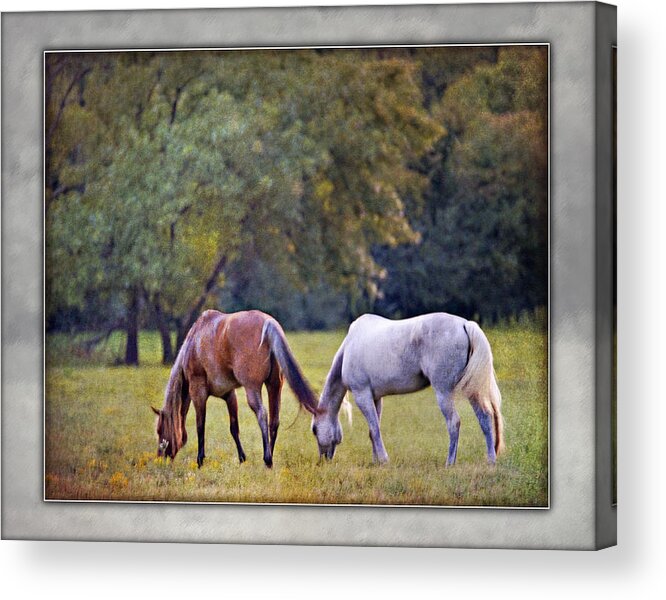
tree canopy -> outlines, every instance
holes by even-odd
[[[377,254],[390,272],[379,307],[385,313],[407,315],[444,309],[455,313],[489,319],[511,316],[547,304],[548,122],[547,53],[542,47],[508,47],[499,49],[496,57],[471,65],[454,81],[445,87],[432,109],[447,131],[426,166],[430,181],[424,211],[413,211],[411,223],[422,235],[423,243],[392,249],[379,249]]]

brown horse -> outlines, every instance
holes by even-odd
[[[226,400],[230,421],[230,431],[236,445],[240,463],[246,459],[239,436],[237,396],[235,390],[241,386],[245,387],[248,403],[256,415],[262,434],[265,464],[270,468],[279,425],[279,417],[283,380],[285,376],[300,403],[312,414],[316,412],[317,400],[300,370],[288,345],[282,328],[274,318],[257,310],[226,314],[213,310],[208,310],[202,314],[189,331],[172,368],[165,394],[165,403],[161,410],[150,407],[157,415],[158,456],[174,458],[187,439],[185,424],[190,402],[195,405],[198,441],[197,463],[200,468],[205,458],[204,444],[206,405],[209,394]],[[268,419],[261,397],[261,386],[266,385],[268,393]]]

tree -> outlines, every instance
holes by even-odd
[[[521,48],[508,47],[499,50],[495,62],[482,61],[447,86],[439,103],[431,107],[445,125],[448,134],[437,145],[438,152],[426,164],[431,182],[424,211],[411,211],[410,216],[423,238],[423,244],[402,246],[393,251],[382,248],[376,250],[379,261],[386,265],[389,273],[378,308],[384,312],[404,315],[437,310],[446,310],[471,317],[477,315],[492,320],[544,305],[547,301],[547,165],[547,57],[545,49],[539,47]]]
[[[239,257],[252,253],[302,289],[323,279],[337,289],[372,289],[381,271],[369,253],[372,243],[396,244],[417,239],[404,214],[403,195],[420,193],[425,180],[409,168],[409,162],[423,153],[442,132],[423,109],[414,64],[405,60],[379,60],[372,52],[272,52],[120,53],[72,56],[47,55],[47,130],[52,132],[47,140],[47,180],[53,192],[47,195],[47,302],[49,312],[60,306],[121,299],[125,307],[123,320],[127,333],[126,363],[138,363],[137,336],[141,303],[150,306],[162,334],[165,361],[173,357],[169,328],[175,322],[179,343]],[[79,89],[79,103],[70,103],[72,80]]]

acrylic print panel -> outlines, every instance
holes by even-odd
[[[533,507],[548,507],[549,472],[548,373],[548,119],[548,45],[527,45],[167,51],[53,52],[45,53],[45,500],[78,500]],[[287,380],[283,386],[279,429],[269,469],[251,391],[237,389],[240,450],[230,432],[234,401],[210,397],[205,414],[205,460],[199,446],[195,406],[186,409],[199,381],[185,378],[180,410],[159,416],[174,428],[183,417],[188,439],[171,461],[167,423],[158,439],[152,407],[162,408],[172,365],[193,322],[206,307],[229,313],[256,308],[277,318],[307,383],[319,397],[350,323],[366,312],[398,320],[443,311],[479,322],[492,350],[504,424],[505,449],[494,466],[487,464],[486,440],[473,406],[462,396],[454,402],[461,421],[456,466],[446,467],[450,435],[457,428],[447,404],[448,428],[432,387],[373,399],[372,408],[381,410],[381,435],[390,462],[376,465],[365,419],[351,393],[351,421],[341,412],[342,441],[331,461],[322,460],[310,419]],[[390,362],[392,343],[363,350]],[[446,348],[427,346],[423,360],[428,361]],[[403,359],[394,369],[400,375],[407,369]],[[267,439],[275,438],[274,418]]]

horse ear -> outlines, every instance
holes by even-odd
[[[159,410],[155,408],[151,405],[151,410],[158,416],[160,415],[160,411]]]

